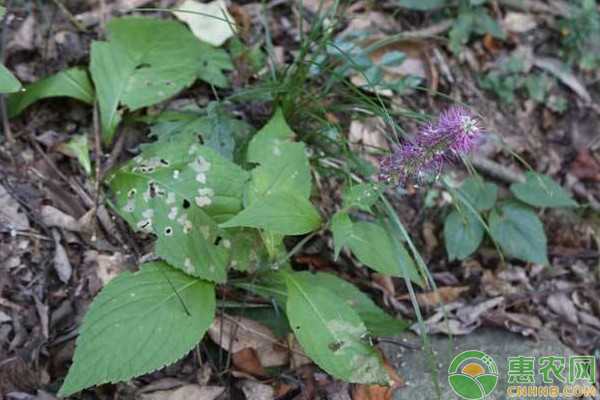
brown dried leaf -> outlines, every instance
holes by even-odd
[[[239,351],[233,354],[232,359],[234,366],[240,370],[247,373],[258,376],[266,376],[266,371],[261,364],[257,353],[255,349],[251,348],[247,348]]]
[[[244,349],[250,348],[255,349],[261,365],[265,367],[280,366],[289,364],[289,351],[283,340],[277,336],[268,328],[264,325],[251,319],[242,317],[235,317],[225,314],[222,316],[217,316],[209,328],[208,333],[211,339],[222,348],[235,354]]]
[[[426,305],[430,307],[435,307],[438,303],[438,293],[441,298],[443,303],[450,303],[456,301],[461,295],[463,293],[469,290],[471,288],[468,286],[460,286],[456,287],[449,286],[438,288],[438,292],[433,291],[431,292],[421,293],[417,295],[417,299],[422,305]],[[396,298],[402,300],[410,300],[410,294],[405,294]]]
[[[557,292],[550,295],[547,299],[547,304],[550,309],[557,314],[563,317],[572,324],[576,325],[578,322],[577,311],[572,301],[565,294],[561,292]]]
[[[352,392],[352,400],[391,400],[394,391],[397,389],[405,386],[404,380],[400,377],[382,352],[378,349],[375,349],[379,352],[383,359],[384,365],[388,373],[391,382],[390,386],[375,385],[355,384]]]

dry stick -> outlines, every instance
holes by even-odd
[[[520,183],[525,181],[524,177],[522,173],[513,170],[500,164],[485,157],[479,156],[474,156],[470,158],[470,160],[474,167],[479,170],[490,175],[491,176],[504,181],[508,183]]]
[[[14,138],[10,127],[5,99],[5,95],[0,93],[0,107],[3,127],[6,138],[6,140],[10,143],[14,142]],[[4,66],[6,55],[6,42],[7,18],[5,17],[2,22],[1,27],[2,32],[1,37],[0,61]],[[7,15],[11,9],[12,0],[6,0],[5,7]]]
[[[93,121],[94,141],[96,157],[95,170],[94,195],[92,211],[92,232],[91,241],[94,242],[97,240],[97,214],[100,184],[102,173],[102,152],[100,132],[98,105],[97,99],[94,103],[93,112]]]
[[[86,30],[85,28],[73,15],[59,0],[52,0],[52,1],[59,9],[70,21],[77,29],[77,30],[81,32],[85,32]]]

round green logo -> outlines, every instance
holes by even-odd
[[[466,399],[472,400],[481,399],[490,394],[496,386],[498,379],[498,369],[491,357],[481,351],[471,350],[459,354],[452,362],[448,371],[450,385],[456,394]]]

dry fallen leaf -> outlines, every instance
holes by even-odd
[[[113,279],[120,273],[125,270],[130,263],[125,255],[119,252],[109,255],[101,254],[94,250],[87,250],[84,254],[84,264],[95,264],[95,273],[102,282],[103,286],[105,285]]]
[[[157,391],[149,393],[145,393],[138,396],[139,400],[213,400],[220,396],[224,392],[225,388],[216,386],[201,386],[194,384],[189,384],[174,389]]]
[[[91,213],[86,213],[78,220],[73,217],[50,205],[45,205],[41,207],[40,214],[45,225],[49,227],[56,227],[68,230],[74,232],[83,232],[91,228]]]
[[[54,268],[60,280],[64,283],[68,282],[72,274],[72,267],[70,262],[66,251],[61,243],[61,236],[58,230],[53,229],[52,231],[55,247],[54,257],[53,262]]]
[[[275,397],[275,390],[272,386],[264,384],[250,380],[245,380],[242,384],[242,390],[247,400],[273,400]]]
[[[182,11],[175,11],[174,15],[179,19],[188,25],[195,36],[202,41],[214,46],[220,46],[228,39],[234,36],[237,30],[234,20],[228,11],[224,0],[218,0],[208,3],[200,3],[194,0],[185,0],[177,9]]]
[[[572,301],[562,292],[558,292],[550,295],[547,299],[547,304],[550,309],[555,313],[565,318],[569,322],[574,325],[578,324],[577,311]]]
[[[447,287],[442,287],[438,288],[437,294],[435,291],[423,293],[418,294],[417,296],[419,303],[432,307],[438,306],[438,293],[441,298],[443,303],[450,303],[455,301],[459,298],[461,294],[471,289],[467,286],[461,286],[455,287],[449,286]],[[399,300],[410,300],[410,294],[405,294],[396,298]]]
[[[535,18],[532,14],[515,12],[508,12],[505,16],[501,24],[503,30],[510,32],[519,33],[524,33],[536,28],[537,27],[537,23]]]
[[[385,356],[379,349],[375,349],[379,352],[383,359],[384,364],[389,376],[391,384],[390,386],[358,384],[354,385],[352,393],[352,400],[391,400],[394,391],[399,388],[404,387],[405,384],[403,379],[398,375]]]
[[[550,58],[536,57],[533,61],[533,65],[540,69],[544,70],[557,77],[563,84],[567,86],[583,99],[586,104],[590,104],[592,100],[591,96],[585,87],[570,71],[568,67],[567,67],[558,60]]]
[[[0,185],[0,225],[5,229],[24,231],[29,229],[29,221],[26,214],[21,211],[21,207],[17,201],[11,196],[4,186]]]
[[[389,149],[386,138],[384,134],[384,125],[381,119],[373,117],[360,120],[352,120],[350,126],[348,139],[352,150],[370,152],[378,149],[381,150],[387,150]],[[379,163],[376,157],[367,154],[366,158],[374,165],[378,167]]]
[[[292,349],[291,356],[290,365],[292,369],[296,370],[304,366],[313,363],[308,357],[304,355],[305,353],[303,349],[299,343],[296,339],[294,334],[290,333],[288,336],[288,346]]]
[[[222,316],[217,316],[209,328],[208,333],[211,339],[222,348],[235,354],[244,349],[250,348],[256,350],[260,363],[264,367],[281,366],[289,364],[289,352],[283,340],[275,335],[271,330],[262,324],[249,318],[239,317],[235,317],[225,314]]]
[[[233,354],[232,359],[234,366],[238,369],[249,374],[257,376],[265,376],[266,372],[264,368],[261,364],[256,350],[252,348],[245,348]]]

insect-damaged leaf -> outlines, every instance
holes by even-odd
[[[357,313],[346,303],[339,301],[339,297],[327,288],[314,284],[313,279],[308,279],[302,274],[296,274],[286,273],[287,295],[287,315],[291,326],[302,347],[314,362],[334,377],[355,383],[369,383],[388,384],[388,376],[380,356],[368,340],[367,329]]]
[[[191,142],[177,142],[157,143],[147,147],[141,155],[131,160],[109,175],[107,181],[116,198],[118,207],[123,217],[134,229],[154,234],[158,237],[156,253],[174,266],[192,275],[213,281],[224,282],[226,278],[226,271],[231,255],[231,234],[216,225],[241,210],[243,190],[247,177],[246,172],[211,149]]]
[[[73,364],[60,391],[60,396],[67,396],[93,385],[124,380],[159,369],[174,362],[185,355],[203,336],[213,319],[215,310],[215,297],[213,284],[191,277],[162,263],[146,263],[136,275],[125,271],[109,283],[93,301],[84,319],[78,339]]]
[[[226,87],[228,83],[222,72],[233,68],[230,58],[224,50],[214,48],[196,39],[186,27],[177,21],[142,18],[123,18],[111,20],[106,26],[109,34],[109,42],[96,42],[92,44],[90,69],[97,91],[101,117],[103,138],[106,143],[110,142],[121,117],[118,107],[121,103],[131,110],[136,110],[166,100],[194,82],[198,78],[219,87]]]

